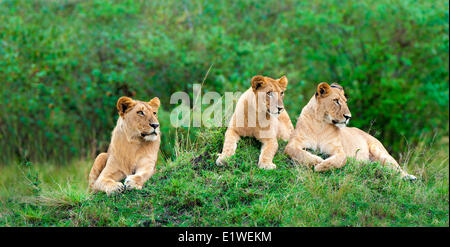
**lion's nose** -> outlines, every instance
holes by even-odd
[[[278,108],[278,112],[280,112],[285,108],[281,107],[276,107]]]
[[[343,114],[343,115],[347,121],[348,120],[351,118],[351,115],[349,115]]]
[[[155,129],[159,127],[159,124],[155,123],[150,123],[150,126],[154,128]]]

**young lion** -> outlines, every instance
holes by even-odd
[[[251,82],[251,86],[238,100],[235,111],[231,118],[225,137],[223,149],[216,162],[217,166],[223,164],[226,157],[230,157],[234,154],[239,140],[241,136],[252,136],[262,142],[262,146],[258,164],[260,168],[267,169],[273,169],[277,166],[271,162],[278,148],[277,137],[287,141],[294,128],[288,115],[284,108],[283,100],[288,81],[285,75],[279,79],[274,79],[258,75],[252,78]]]
[[[111,143],[107,153],[100,153],[95,160],[89,175],[89,186],[95,191],[103,191],[108,194],[121,191],[127,188],[141,189],[146,181],[154,174],[160,143],[160,131],[157,113],[160,103],[159,99],[156,97],[148,102],[134,100],[128,97],[121,97],[117,103],[118,112],[120,116],[112,133]],[[126,178],[124,184],[118,181]]]
[[[378,140],[372,136],[357,128],[346,127],[351,117],[350,111],[347,105],[347,100],[344,94],[344,89],[339,85],[335,83],[329,85],[323,82],[318,85],[315,95],[303,109],[298,119],[296,127],[284,151],[293,159],[308,166],[314,166],[314,171],[325,171],[331,168],[339,168],[345,165],[348,157],[353,157],[358,160],[371,161],[378,161],[383,164],[385,164],[399,172],[403,178],[414,180],[416,177],[404,171]],[[317,156],[306,151],[308,148],[332,155],[324,160]]]

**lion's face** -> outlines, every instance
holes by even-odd
[[[125,128],[127,128],[127,132],[132,134],[135,137],[144,141],[156,141],[160,132],[159,124],[157,114],[160,103],[159,99],[156,97],[148,102],[134,100],[128,97],[121,97],[117,103],[117,107],[120,117],[123,119]]]
[[[345,95],[344,90],[339,84],[334,83],[330,85],[324,82],[318,85],[316,94],[315,94],[318,104],[318,111],[319,117],[323,118],[323,121],[334,125],[338,127],[344,127],[348,124],[351,117],[351,113],[347,105],[347,99]]]
[[[263,110],[272,115],[277,116],[284,110],[284,105],[283,101],[284,97],[284,93],[287,87],[288,81],[286,77],[284,76],[278,79],[273,79],[268,77],[257,75],[252,78],[251,83],[253,91],[257,97],[258,109]]]

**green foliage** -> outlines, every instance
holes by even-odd
[[[313,94],[315,85],[320,81],[339,82],[347,89],[350,98],[349,104],[353,114],[352,125],[365,129],[378,130],[374,134],[395,151],[403,151],[406,143],[415,143],[424,134],[435,132],[448,136],[449,78],[448,1],[401,0],[333,1],[117,1],[49,1],[5,0],[0,3],[0,130],[1,161],[17,158],[35,160],[58,159],[62,161],[72,157],[90,157],[106,149],[117,115],[115,108],[116,100],[124,94],[144,100],[159,96],[166,111],[171,111],[169,100],[171,93],[181,90],[191,93],[192,83],[201,82],[209,67],[213,65],[205,84],[205,90],[222,93],[226,91],[245,91],[252,75],[261,74],[276,77],[286,74],[290,80],[285,102],[291,117],[294,121],[307,101]],[[175,131],[166,122],[163,130],[168,140],[163,142],[163,152],[172,157]]]
[[[88,194],[86,174],[92,162],[83,162],[57,169],[47,164],[40,167],[40,175],[43,179],[42,191],[37,194],[22,192],[6,193],[24,188],[20,185],[21,178],[11,165],[3,171],[6,176],[0,181],[0,214],[0,225],[9,226],[449,226],[448,146],[444,149],[426,149],[427,156],[411,160],[407,167],[411,173],[418,176],[419,180],[414,182],[401,180],[397,173],[376,163],[360,164],[352,160],[343,168],[323,173],[317,173],[290,160],[282,151],[286,144],[282,142],[274,160],[278,168],[274,170],[264,170],[256,167],[261,144],[253,138],[244,138],[239,142],[236,154],[228,160],[228,164],[220,167],[215,165],[215,160],[223,142],[224,129],[203,132],[192,150],[183,152],[173,161],[158,166],[158,171],[140,191],[133,190],[109,196],[103,193]],[[15,180],[9,187],[3,180],[7,178]],[[422,150],[416,149],[414,154],[419,154]],[[66,179],[72,180],[67,184]]]
[[[23,166],[24,166],[26,170],[26,174],[25,177],[28,182],[29,187],[32,188],[33,192],[36,194],[38,194],[41,190],[42,189],[38,186],[42,183],[41,182],[39,178],[39,174],[31,162],[27,161],[28,162],[24,162]]]

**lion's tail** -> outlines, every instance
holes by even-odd
[[[106,153],[100,153],[96,158],[89,174],[89,178],[88,176],[89,182],[89,186],[92,190],[92,187],[95,182],[106,165],[108,154]]]

